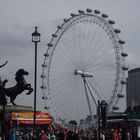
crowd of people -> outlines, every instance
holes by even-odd
[[[49,126],[51,127],[47,127],[47,129],[39,129],[31,133],[25,133],[18,138],[15,139],[18,140],[52,140],[99,140],[99,136],[100,138],[100,140],[137,140],[137,134],[135,130],[136,129],[131,130],[121,129],[110,129],[105,133],[101,131],[100,133],[100,137],[98,131],[95,129],[90,128],[88,129],[67,129],[63,127],[57,126]],[[11,140],[13,140],[12,138]]]

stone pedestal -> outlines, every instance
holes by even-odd
[[[6,105],[5,108],[5,112],[19,112],[17,111],[23,112],[21,111],[25,112],[24,111],[28,112],[29,111],[33,111],[32,107],[27,106],[13,105],[15,106],[11,105]],[[3,106],[1,104],[0,107],[0,111],[3,110]]]

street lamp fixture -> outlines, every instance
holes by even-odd
[[[36,96],[37,82],[37,43],[40,42],[40,38],[41,34],[37,32],[37,29],[39,28],[35,27],[35,31],[36,32],[32,33],[32,42],[36,43],[35,44],[35,67],[34,71],[35,69],[34,74],[34,121],[33,125],[35,126],[33,126],[34,132],[35,134],[36,128]]]
[[[40,42],[40,38],[41,34],[37,32],[38,27],[35,27],[35,31],[36,32],[32,33],[32,42],[36,43]]]

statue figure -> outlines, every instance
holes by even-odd
[[[0,69],[1,68],[7,64],[8,62],[7,60],[4,64],[0,65]]]
[[[1,79],[1,76],[0,78],[0,105],[6,105],[7,104],[7,100],[5,94],[4,95],[5,89],[5,85],[8,81],[6,78],[3,82]],[[0,69],[1,68],[7,64],[8,62],[7,60],[4,64],[0,65]]]
[[[17,95],[21,94],[24,90],[28,90],[28,92],[26,94],[28,95],[32,93],[33,89],[32,87],[31,89],[31,84],[27,83],[24,78],[24,75],[28,75],[29,73],[23,69],[19,69],[16,73],[15,75],[15,79],[17,83],[15,86],[8,88],[4,88],[4,94],[8,97],[10,98],[10,102],[14,105],[16,105],[14,102],[15,98],[16,100]]]
[[[5,86],[8,81],[6,78],[3,82],[0,77],[0,105],[6,105],[7,104],[7,100],[5,94]]]

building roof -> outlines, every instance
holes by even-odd
[[[128,73],[131,73],[140,72],[140,68],[134,68],[136,69],[129,70]]]

